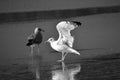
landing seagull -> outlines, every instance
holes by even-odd
[[[43,39],[41,32],[42,30],[44,33],[44,30],[40,28],[36,27],[33,34],[32,34],[28,37],[28,41],[26,45],[26,46],[30,46],[31,48],[31,54],[33,54],[33,49],[36,45],[38,48],[38,54],[39,52],[39,45],[42,41],[42,37]]]
[[[68,53],[74,53],[80,55],[80,53],[71,47],[73,47],[74,39],[75,38],[71,35],[70,31],[75,29],[76,28],[81,25],[81,23],[76,21],[62,21],[58,23],[56,27],[57,30],[59,34],[59,36],[58,40],[54,40],[54,38],[50,38],[46,41],[49,42],[52,48],[57,51],[62,53],[62,59],[60,60],[57,61],[64,61],[65,57]]]

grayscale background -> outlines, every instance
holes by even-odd
[[[120,71],[119,67],[120,67],[119,61],[120,63],[120,6],[120,1],[118,0],[50,0],[0,0],[0,80],[36,80],[36,71],[38,71],[40,77],[42,78],[38,80],[52,80],[50,72],[53,71],[51,64],[60,64],[56,62],[56,61],[61,58],[61,54],[57,53],[52,49],[48,43],[46,44],[44,43],[48,38],[53,37],[57,40],[58,36],[58,33],[56,29],[56,24],[61,21],[65,20],[72,21],[79,21],[83,24],[81,26],[72,31],[72,35],[74,36],[75,40],[73,48],[79,51],[81,54],[80,56],[73,54],[68,54],[65,60],[66,64],[76,64],[76,63],[81,65],[81,72],[75,76],[78,76],[74,79],[77,80],[119,80]],[[27,37],[32,33],[33,33],[35,27],[39,27],[45,30],[43,34],[43,41],[40,45],[40,51],[39,55],[34,55],[32,60],[30,56],[29,57],[30,51],[30,47],[26,46],[27,41]],[[41,75],[44,74],[46,75]]]

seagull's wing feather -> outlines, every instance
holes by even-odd
[[[28,41],[30,39],[34,39],[35,38],[34,34],[30,34],[32,35],[28,36]]]
[[[70,31],[74,29],[76,27],[74,25],[67,21],[63,21],[65,22],[61,22],[60,25],[58,22],[58,25],[56,27],[58,31],[59,35],[58,42],[60,44],[66,44],[70,47],[74,46],[73,45],[74,39],[73,35],[72,37]]]
[[[65,44],[70,47],[73,47],[74,39],[74,37],[72,36],[65,36],[67,35],[63,36],[64,37],[60,39],[62,40],[59,41],[59,43],[63,42],[61,43]]]
[[[32,34],[28,37],[28,41],[26,45],[27,46],[29,46],[33,44],[34,42],[34,35]]]

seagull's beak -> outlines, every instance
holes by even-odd
[[[42,32],[45,32],[45,30],[41,29]]]
[[[48,43],[49,41],[48,40],[43,43]]]
[[[38,32],[39,31],[45,32],[46,31],[40,28],[38,28]]]

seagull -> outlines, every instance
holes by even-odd
[[[49,42],[51,47],[58,52],[61,52],[62,54],[62,59],[60,60],[57,61],[61,61],[59,62],[64,61],[65,57],[68,53],[74,53],[78,55],[80,55],[80,53],[71,47],[73,47],[74,39],[75,38],[71,35],[70,31],[75,29],[76,28],[81,25],[81,23],[76,21],[63,21],[59,22],[56,26],[56,28],[59,34],[59,36],[58,40],[53,39],[55,38],[50,38],[46,41]]]
[[[31,48],[31,54],[33,54],[33,49],[37,44],[38,50],[38,55],[39,53],[39,45],[42,41],[43,35],[42,37],[41,31],[44,32],[44,30],[40,28],[36,27],[33,34],[32,34],[28,37],[28,41],[26,45],[26,46],[30,46]]]

